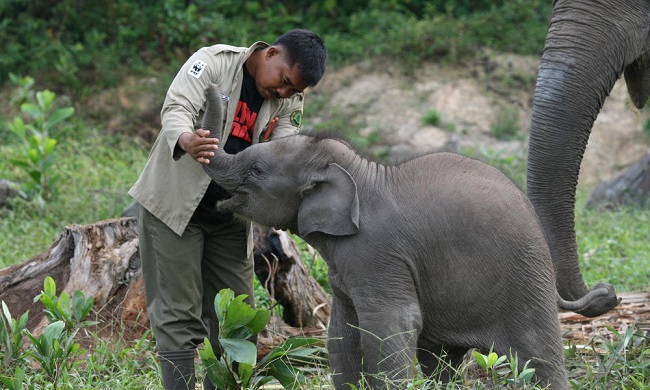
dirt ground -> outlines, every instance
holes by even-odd
[[[405,152],[423,152],[451,146],[483,147],[507,155],[516,154],[526,147],[535,78],[539,61],[533,57],[485,53],[462,67],[450,67],[432,63],[424,65],[409,75],[389,64],[367,62],[329,71],[321,82],[311,93],[316,96],[325,95],[331,97],[319,112],[311,112],[307,104],[305,115],[305,125],[316,124],[333,115],[347,115],[349,123],[360,128],[362,134],[368,135],[378,131],[381,135],[381,143],[397,158]],[[642,135],[642,128],[648,116],[647,112],[635,109],[630,102],[624,82],[622,78],[614,87],[595,123],[581,168],[580,183],[593,184],[610,179],[638,160],[649,148],[649,140]],[[516,119],[519,131],[514,140],[500,141],[494,137],[491,128],[502,123],[504,114]],[[441,120],[438,126],[423,125],[423,117],[432,110],[438,111]]]

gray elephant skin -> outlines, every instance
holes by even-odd
[[[318,250],[328,264],[333,298],[327,345],[336,389],[342,389],[365,378],[373,388],[401,386],[414,376],[417,361],[425,374],[430,375],[447,363],[456,368],[469,348],[477,348],[485,353],[492,349],[500,355],[517,354],[520,362],[530,360],[539,381],[556,389],[568,388],[556,302],[555,280],[550,254],[540,224],[525,194],[497,170],[483,163],[451,153],[429,154],[395,166],[385,166],[363,158],[344,142],[335,139],[296,135],[265,143],[256,144],[235,155],[229,155],[219,149],[204,168],[208,175],[231,193],[232,197],[218,203],[217,209],[233,213],[240,218],[296,233]],[[221,135],[221,100],[212,87],[208,87],[208,103],[203,126],[219,139]]]
[[[558,291],[564,299],[573,300],[583,297],[590,291],[585,284],[579,266],[575,229],[575,197],[580,165],[594,121],[618,78],[623,74],[632,101],[637,108],[643,107],[650,93],[650,0],[585,0],[579,1],[557,0],[553,2],[553,11],[539,69],[534,97],[530,131],[527,182],[528,195],[538,214],[546,234],[554,263]],[[620,302],[612,285],[601,281],[590,290],[605,290],[608,294],[599,294],[579,313],[592,317],[605,313]]]

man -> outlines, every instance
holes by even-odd
[[[148,311],[160,359],[164,389],[194,389],[195,376],[194,361],[196,346],[207,336],[214,346],[218,339],[218,324],[214,307],[214,298],[219,289],[230,288],[237,294],[249,294],[248,302],[253,305],[253,285],[252,234],[249,226],[215,210],[216,202],[230,195],[210,179],[199,164],[206,164],[219,146],[229,153],[237,153],[252,144],[297,133],[301,124],[305,88],[316,85],[325,72],[327,53],[320,37],[311,31],[296,29],[283,34],[272,45],[258,41],[248,48],[220,44],[200,49],[187,60],[169,87],[161,114],[162,129],[153,146],[146,164],[139,178],[128,193],[140,204],[139,227],[140,250]],[[205,107],[205,88],[210,83],[216,84],[223,97],[225,118],[223,139],[212,138],[207,130],[195,129],[200,113]],[[205,389],[214,389],[206,378]]]

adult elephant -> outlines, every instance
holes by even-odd
[[[556,0],[553,4],[553,11],[538,74],[534,97],[530,131],[527,186],[529,196],[541,220],[551,251],[556,273],[558,291],[564,299],[574,300],[585,296],[589,291],[583,280],[579,267],[574,222],[575,196],[580,165],[593,124],[604,102],[620,75],[624,74],[629,94],[636,107],[643,107],[650,93],[650,0]],[[598,283],[592,290],[608,289],[608,295],[599,295],[579,312],[587,316],[597,316],[613,308],[619,303],[614,287],[606,283]]]

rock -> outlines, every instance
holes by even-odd
[[[593,190],[586,207],[597,208],[603,207],[608,208],[615,208],[618,206],[635,206],[646,207],[650,206],[650,149],[640,159],[640,160],[632,165],[622,174],[607,182],[602,182]]]
[[[10,181],[4,179],[0,179],[0,207],[3,207],[7,205],[9,199],[16,197],[20,191],[20,186],[18,183]]]

